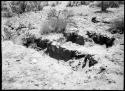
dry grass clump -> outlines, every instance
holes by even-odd
[[[66,26],[71,23],[74,23],[72,19],[71,21],[70,17],[73,16],[71,14],[72,12],[67,10],[59,11],[54,10],[56,9],[52,9],[48,14],[48,18],[47,19],[45,23],[44,21],[44,23],[41,27],[40,33],[43,34],[52,33],[53,32],[58,33],[62,33],[66,30]]]
[[[111,28],[107,30],[110,32],[114,34],[114,33],[118,33],[123,34],[124,32],[124,17],[120,17],[122,18],[115,19],[110,26]]]

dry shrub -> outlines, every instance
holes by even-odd
[[[26,7],[26,11],[39,11],[43,9],[43,7],[48,5],[49,4],[45,1],[27,1],[26,4],[27,4]]]
[[[48,5],[53,7],[57,5],[58,5],[58,1],[48,1]]]
[[[88,5],[92,2],[94,1],[81,1],[81,5]]]
[[[119,4],[124,4],[124,1],[119,1],[118,0]]]
[[[17,15],[30,11],[39,11],[43,9],[43,7],[48,5],[48,2],[46,1],[2,1],[2,5],[1,9],[2,7],[3,16],[8,16],[6,17],[10,16],[10,17],[17,14]]]
[[[12,1],[11,4],[11,8],[13,13],[20,14],[24,13],[26,8],[26,2],[24,1]]]
[[[110,1],[109,4],[110,7],[113,8],[118,8],[120,5],[119,1]]]
[[[105,11],[103,12],[107,11],[107,8],[118,8],[120,6],[121,2],[117,1],[96,1],[98,2],[94,4],[96,5],[94,6],[101,7],[101,11]]]
[[[26,2],[24,1],[4,1],[2,4],[2,9],[3,7],[2,12],[7,12],[4,14],[8,15],[6,14],[10,15],[9,14],[12,16],[16,14],[21,14],[25,12],[26,4]],[[5,10],[5,8],[6,8],[6,9]]]
[[[89,3],[93,1],[70,1],[69,2],[67,6],[68,7],[78,6],[83,5],[88,5],[91,4]]]
[[[12,32],[10,31],[9,30],[7,27],[4,27],[2,30],[2,34],[3,40],[11,40],[13,36],[12,37]]]
[[[4,32],[2,32],[3,36],[2,34],[3,38],[3,41],[7,40],[11,40],[14,44],[19,44],[28,46],[29,45],[34,43],[34,39],[36,39],[36,36],[34,34],[28,33],[30,32],[26,30],[22,32],[22,29],[18,31],[11,30],[7,28],[4,28]]]
[[[28,32],[27,32],[21,36],[20,41],[22,41],[22,45],[27,46],[25,47],[29,47],[31,45],[35,44],[35,39],[36,39],[35,35],[32,34]],[[35,45],[34,46],[35,48]],[[33,46],[32,45],[32,47],[33,47]]]
[[[41,34],[56,32],[57,33],[63,33],[66,29],[67,24],[71,23],[75,23],[69,18],[73,15],[71,15],[71,11],[65,10],[61,11],[57,11],[54,9],[55,10],[51,10],[48,14],[48,17],[46,21],[41,27],[41,32],[40,30]]]
[[[1,5],[2,12],[1,12],[3,17],[12,17],[13,15],[10,5],[11,3],[11,1],[2,1],[2,5],[1,3],[2,7]]]
[[[13,30],[10,28],[6,26],[7,27],[3,27],[2,32],[2,39],[3,41],[8,40],[10,40],[14,42],[14,43],[18,42],[19,44],[20,40],[17,41],[17,38],[18,40],[20,36],[18,32],[18,31]]]
[[[54,9],[51,9],[49,12],[47,18],[48,16],[48,19],[52,17],[59,17],[57,16],[58,12]]]
[[[115,19],[110,26],[111,28],[107,30],[110,32],[114,34],[114,33],[118,33],[123,34],[124,32],[124,17],[120,17],[122,18]]]
[[[117,1],[102,1],[104,2],[104,6],[107,7],[115,8],[119,7],[119,2]],[[101,7],[101,3],[100,3],[96,6]]]

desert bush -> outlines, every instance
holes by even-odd
[[[48,5],[49,4],[45,1],[27,1],[26,4],[26,11],[39,11],[43,9],[43,7]]]
[[[21,40],[23,45],[27,47],[29,47],[29,46],[34,44],[35,43],[35,39],[36,39],[35,35],[32,34],[28,32],[25,33],[25,34],[20,37],[22,37]],[[32,45],[32,47],[33,47],[33,46]]]
[[[34,3],[35,7],[37,11],[39,11],[43,9],[42,1],[37,1],[35,2]]]
[[[119,5],[119,1],[111,1],[113,2],[109,2],[109,6],[112,8],[118,8],[120,4]]]
[[[98,3],[96,3],[97,8],[98,7],[101,7],[101,11],[105,11],[104,12],[108,10],[106,9],[110,7],[113,8],[118,8],[120,4],[120,2],[118,1],[98,1]]]
[[[13,31],[10,27],[4,26],[3,25],[2,34],[3,41],[6,40],[16,41],[15,40],[19,35],[20,37],[20,31],[16,31],[14,28]]]
[[[54,32],[59,33],[63,33],[65,31],[66,27],[69,23],[74,23],[73,20],[70,19],[71,15],[70,11],[71,12],[72,11],[65,10],[61,11],[57,11],[54,9],[55,10],[51,10],[48,14],[48,17],[46,22],[44,24],[41,29],[41,34],[49,33]]]
[[[115,19],[110,26],[112,28],[108,29],[109,32],[114,33],[120,33],[120,34],[124,33],[124,17],[123,17],[119,19]]]
[[[12,33],[7,29],[9,28],[4,27],[2,30],[3,41],[4,40],[10,40],[12,37]]]
[[[58,13],[55,9],[51,9],[53,10],[50,10],[47,16],[49,18],[54,17],[58,17],[57,13]]]
[[[25,12],[32,11],[38,11],[42,10],[44,6],[48,5],[49,4],[45,1],[2,1],[2,5],[1,9],[2,7],[3,17],[5,13],[5,16],[12,16],[17,14],[17,15],[21,14]],[[6,10],[6,14],[5,12]]]
[[[118,0],[119,4],[124,4],[124,1],[119,1]]]
[[[68,2],[67,7],[71,7],[76,6],[76,1],[69,1],[69,4]]]
[[[13,9],[11,10],[15,10],[17,14],[19,12],[19,13],[23,13],[27,11],[38,11],[42,10],[45,5],[47,5],[45,2],[41,1],[18,1],[17,4],[14,0],[12,4],[13,8],[12,6]],[[17,12],[16,10],[17,10],[19,11]],[[14,3],[14,4],[13,5],[13,3]]]
[[[2,12],[1,12],[3,17],[12,17],[13,15],[11,7],[10,8],[11,1],[2,1],[1,8]]]
[[[94,1],[81,1],[81,5],[88,5],[92,2]]]
[[[11,8],[13,13],[15,13],[19,15],[20,14],[24,13],[26,8],[26,2],[24,1],[12,1],[10,5]]]
[[[13,13],[12,13],[8,11],[4,12],[2,10],[1,14],[2,12],[2,17],[8,17],[8,18],[13,16]]]
[[[54,9],[50,10],[50,12],[48,14],[48,19],[52,18],[53,17],[59,18],[60,17],[67,18],[68,20],[68,18],[73,16],[74,14],[72,10],[69,10],[57,11]]]
[[[2,5],[2,12],[5,12],[4,14],[6,15],[4,16],[10,16],[8,15],[12,16],[16,14],[21,14],[25,12],[26,4],[26,2],[24,1],[3,1],[5,2],[1,1],[3,2]]]
[[[53,7],[57,5],[58,5],[58,1],[50,1],[49,0],[48,5]]]
[[[92,1],[69,1],[68,5],[66,6],[70,7],[83,5],[90,5],[88,4]]]
[[[26,12],[31,11],[35,11],[35,6],[34,1],[27,1],[26,10]]]

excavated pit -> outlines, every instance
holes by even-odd
[[[29,46],[33,43],[32,42],[36,44],[39,50],[47,49],[45,51],[46,55],[47,54],[51,57],[56,59],[59,60],[64,60],[66,63],[68,60],[75,59],[79,59],[85,57],[83,69],[85,66],[87,61],[89,61],[89,67],[90,67],[97,63],[97,61],[93,59],[92,55],[89,55],[89,56],[86,54],[82,54],[76,50],[69,50],[65,48],[63,48],[59,46],[53,45],[52,42],[46,39],[42,40],[41,38],[37,39],[34,39],[30,41],[26,41],[28,42],[23,45],[27,47]]]
[[[85,39],[81,36],[76,33],[72,32],[74,33],[64,33],[64,37],[65,36],[67,40],[66,39],[67,42],[70,41],[77,44],[82,45],[86,44],[85,43]]]
[[[110,38],[106,36],[95,33],[92,33],[88,31],[87,32],[88,37],[92,39],[96,44],[105,45],[106,45],[106,48],[111,47],[115,44],[114,43],[115,38]]]
[[[71,59],[79,59],[86,56],[84,55],[86,54],[77,55],[75,50],[70,50],[60,47],[61,46],[58,47],[55,45],[48,44],[47,48],[46,53],[48,53],[50,57],[52,57],[58,60],[62,60],[67,61]]]

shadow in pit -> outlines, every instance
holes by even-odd
[[[82,36],[81,36],[75,33],[64,33],[64,37],[65,36],[67,40],[65,41],[70,41],[77,44],[82,45],[86,44],[85,43],[84,39],[85,40]]]
[[[58,60],[62,60],[67,61],[71,59],[79,59],[83,57],[85,57],[85,55],[84,54],[78,55],[77,55],[76,51],[71,50],[71,51],[61,47],[58,47],[54,45],[48,44],[47,49],[45,52],[48,54],[49,54],[49,56],[54,58]]]
[[[48,41],[50,40],[44,39],[46,40],[39,39],[35,39],[32,41],[31,39],[30,44],[28,44],[30,42],[26,42],[28,43],[26,44],[23,46],[27,45],[27,47],[30,46],[31,43],[32,45],[32,42],[36,44],[39,50],[40,49],[41,50],[46,49],[45,52],[47,54],[51,57],[56,59],[59,60],[64,60],[66,62],[71,59],[79,59],[85,57],[84,63],[85,63],[83,66],[84,69],[84,65],[85,67],[87,61],[89,60],[89,67],[90,67],[97,63],[97,61],[92,58],[91,55],[81,54],[75,50],[70,50],[60,47],[61,46],[52,45],[52,42]]]
[[[110,47],[114,45],[114,42],[115,38],[111,38],[101,35],[94,33],[90,33],[88,30],[87,33],[88,37],[92,39],[96,44],[104,45],[105,43],[106,47],[106,48]]]
[[[98,63],[95,59],[94,61],[94,57],[93,59],[92,55],[89,55],[89,54],[85,56],[84,63],[82,66],[83,69],[86,65],[87,61],[89,61],[89,67],[93,66]]]

